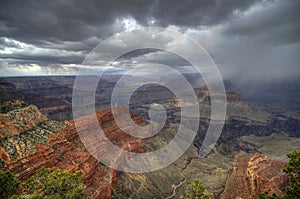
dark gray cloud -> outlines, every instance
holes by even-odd
[[[281,79],[282,80],[290,78],[298,78],[300,74],[299,58],[296,54],[300,51],[300,21],[299,23],[300,15],[299,11],[300,7],[300,2],[295,0],[288,1],[279,1],[263,2],[253,7],[238,18],[231,20],[225,28],[222,34],[223,39],[214,53],[221,66],[224,65],[223,71],[233,79],[237,80],[240,84],[258,84],[262,80],[268,80],[268,81]]]
[[[148,21],[151,17],[155,19],[159,26],[166,26],[170,25],[187,26],[208,25],[220,23],[225,21],[239,11],[243,11],[256,2],[252,0],[235,1],[203,0],[192,0],[184,1],[176,0],[171,1],[161,0],[151,1],[131,0],[125,2],[121,0],[100,1],[96,0],[86,1],[71,0],[63,1],[35,1],[31,0],[27,1],[15,1],[1,1],[0,6],[0,20],[1,24],[0,28],[0,36],[11,37],[21,41],[30,43],[43,44],[47,41],[53,42],[64,41],[80,41],[93,36],[101,37],[105,37],[113,32],[111,25],[113,24],[118,17],[130,16],[134,18],[141,24],[146,25]]]
[[[230,25],[224,33],[225,36],[236,36],[240,37],[245,38],[254,42],[262,42],[265,44],[283,45],[287,44],[300,42],[300,33],[299,35],[300,27],[300,11],[300,2],[296,0],[291,0],[289,1],[280,1],[275,3],[273,2],[265,3],[265,7],[270,4],[266,9],[260,8],[253,8],[251,13],[243,17],[231,21]]]
[[[227,0],[219,1],[221,0],[199,1],[195,0],[183,1],[177,0],[175,1],[156,1],[151,8],[150,15],[156,17],[160,20],[160,24],[165,26],[171,24],[182,26],[212,25],[225,22],[230,18],[245,10],[258,1],[254,0],[245,0],[241,1],[237,0]]]
[[[71,64],[80,64],[88,53],[101,41],[111,35],[122,30],[118,26],[118,20],[125,18],[134,19],[140,26],[148,26],[150,21],[156,21],[152,26],[167,27],[174,25],[180,31],[190,36],[204,45],[217,63],[225,77],[231,78],[233,77],[245,80],[259,78],[288,77],[299,74],[299,59],[297,54],[300,50],[300,21],[300,4],[298,0],[281,1],[277,0],[191,0],[184,1],[176,0],[156,0],[152,1],[132,0],[104,1],[92,0],[88,1],[70,0],[36,1],[32,0],[24,1],[5,0],[0,2],[0,62],[1,75],[5,75],[13,67],[22,71],[28,68],[37,71],[38,66],[51,68],[50,71],[55,74],[56,69],[67,73],[69,67],[73,72],[76,67]],[[139,51],[123,57],[137,61],[143,60],[178,65],[186,65],[179,60],[171,58],[159,51],[145,52]],[[143,38],[139,35],[140,39],[133,38],[132,42],[143,42]],[[167,45],[168,41],[163,38],[161,42]]]

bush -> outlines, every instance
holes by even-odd
[[[289,157],[289,161],[288,162],[285,166],[284,171],[285,172],[287,173],[290,179],[291,183],[291,185],[286,188],[286,194],[285,198],[290,199],[299,198],[300,196],[300,152],[294,151],[286,155]]]
[[[60,199],[59,197],[51,196],[46,196],[36,195],[32,194],[34,195],[23,195],[19,196],[15,195],[12,196],[8,199]]]
[[[259,199],[279,199],[279,198],[274,192],[270,197],[269,195],[269,191],[265,191],[267,192],[261,193],[257,196],[259,196]]]
[[[24,185],[27,189],[27,193],[37,193],[42,196],[54,196],[58,198],[66,198],[64,199],[70,198],[74,199],[79,198],[84,198],[82,192],[84,188],[84,178],[81,172],[77,170],[74,174],[69,170],[59,170],[61,169],[56,170],[48,168],[42,168],[36,172],[35,175],[28,179],[26,181]]]
[[[18,179],[9,171],[4,171],[0,170],[0,198],[7,198],[12,195],[15,194],[19,187],[20,183]]]
[[[188,199],[209,199],[209,196],[205,193],[205,189],[203,185],[200,181],[201,180],[196,179],[188,183],[188,186],[185,193],[185,197]]]

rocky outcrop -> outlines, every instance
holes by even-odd
[[[195,93],[198,98],[199,99],[205,102],[210,103],[210,94],[208,89],[205,85],[205,87],[201,87],[194,89]],[[238,94],[231,91],[227,91],[229,92],[226,92],[226,99],[227,103],[238,102],[242,101],[241,95]],[[216,95],[216,99],[217,98],[221,96]]]
[[[280,161],[272,160],[261,154],[256,153],[250,157],[236,157],[235,162],[234,160],[233,168],[230,172],[225,187],[224,191],[221,195],[221,199],[233,199],[238,198],[249,199],[258,198],[258,194],[267,191],[271,194],[275,193],[280,196],[282,195],[282,192],[289,182],[288,176],[282,170],[285,163]]]
[[[15,109],[8,112],[4,114],[0,114],[0,137],[2,138],[7,136],[16,135],[21,133],[27,130],[31,129],[40,123],[47,120],[47,117],[42,114],[41,113],[37,108],[36,106],[31,105],[29,106],[18,109]]]
[[[242,96],[238,94],[231,91],[227,92],[226,93],[226,98],[227,102],[230,102],[228,103],[233,102],[237,102],[242,100],[241,97]]]
[[[42,167],[66,169],[76,171],[81,170],[84,174],[87,187],[86,194],[89,198],[107,198],[111,196],[113,188],[113,183],[119,172],[102,164],[90,154],[80,140],[78,132],[73,121],[67,121],[63,124],[57,123],[46,124],[40,125],[31,130],[7,137],[0,142],[0,149],[1,161],[6,163],[2,169],[12,171],[20,180],[24,180],[33,175],[36,171]],[[127,150],[135,152],[143,152],[142,139],[135,139],[127,134],[122,132],[118,127],[113,118],[111,109],[107,109],[96,113],[99,123],[107,136],[103,139],[109,139],[115,144]],[[80,134],[86,135],[98,128],[91,121],[88,115],[79,119],[78,122],[83,124],[86,128],[80,128]],[[95,139],[93,144],[98,151],[103,155],[110,150],[109,146],[101,145]],[[29,110],[25,111],[16,110],[15,115],[21,115],[27,113],[33,116],[32,111],[36,109],[32,106],[28,106]],[[137,124],[142,125],[146,124],[144,120],[137,115],[132,114],[131,117]],[[52,129],[54,125],[63,125],[62,130]],[[116,111],[120,113],[124,112],[124,107],[117,107]],[[42,138],[35,136],[41,136],[45,134]],[[39,115],[35,114],[38,119]]]
[[[61,121],[68,120],[72,118],[72,108],[71,104],[65,104],[61,105],[56,105],[40,108],[40,110],[43,114],[47,115],[50,119]],[[48,100],[50,100],[49,98]]]

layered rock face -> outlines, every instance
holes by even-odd
[[[25,180],[36,172],[35,171],[43,167],[77,170],[81,170],[85,177],[87,188],[85,191],[88,198],[107,198],[111,196],[112,192],[112,184],[117,175],[117,171],[110,168],[102,164],[91,155],[86,149],[79,138],[78,132],[73,121],[67,121],[63,123],[51,121],[40,120],[36,119],[39,123],[32,123],[31,129],[24,128],[19,130],[17,134],[6,135],[0,142],[1,164],[2,169],[11,171],[21,180]],[[102,139],[109,139],[114,143],[127,150],[138,152],[142,152],[142,140],[134,139],[121,131],[115,123],[110,109],[96,113],[99,123],[104,130],[106,137]],[[88,134],[92,131],[94,132],[97,127],[95,123],[91,123],[90,116],[86,116],[77,120],[82,123],[87,128],[81,128],[79,132],[83,135]],[[95,140],[93,144],[98,151],[103,155],[110,150],[107,146],[101,145]],[[146,122],[136,115],[130,115],[137,124],[144,125]],[[15,110],[18,117],[18,121],[23,121],[28,116],[19,113],[22,110]],[[32,111],[27,111],[29,119],[36,108],[30,106],[26,108]],[[36,110],[35,118],[47,118],[41,114]],[[118,112],[124,112],[123,107],[116,108]]]
[[[229,174],[228,179],[226,183],[224,191],[221,196],[222,199],[237,198],[249,199],[258,198],[258,194],[267,191],[271,194],[275,193],[277,195],[282,196],[284,188],[288,185],[289,181],[287,174],[282,171],[283,167],[285,163],[280,161],[272,160],[261,154],[255,154],[249,157],[237,157],[234,162],[233,167]]]
[[[41,114],[39,110],[38,110],[36,106],[30,105],[30,106],[19,108],[21,109],[16,109],[9,111],[6,113],[0,113],[0,137],[2,138],[7,136],[16,135],[25,131],[31,129],[40,123],[47,120],[47,117]]]

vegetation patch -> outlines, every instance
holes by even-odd
[[[7,101],[1,101],[0,99],[0,112],[1,114],[5,114],[13,110],[23,108],[28,106],[29,105],[25,103],[25,102],[17,100]]]
[[[57,169],[57,170],[49,168],[40,168],[35,174],[35,175],[26,180],[24,184],[25,190],[23,191],[29,194],[34,194],[40,196],[44,196],[51,197],[60,198],[64,199],[69,198],[75,199],[80,198],[85,198],[83,191],[85,187],[84,182],[84,178],[82,172],[80,171],[73,172],[69,170],[63,170]]]

